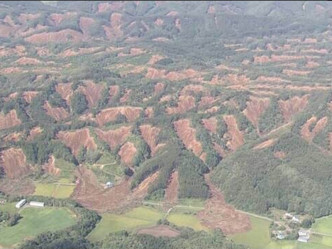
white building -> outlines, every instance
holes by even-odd
[[[298,233],[299,236],[298,241],[301,242],[307,243],[310,237],[310,232],[309,230],[301,229],[300,229]]]
[[[24,199],[20,200],[16,205],[16,209],[17,207],[18,209],[24,206],[26,203],[27,202],[26,199]]]
[[[109,181],[109,182],[106,183],[106,188],[109,188],[113,187],[113,183]]]
[[[300,223],[300,221],[297,217],[293,216],[294,217],[290,220],[295,223]]]
[[[40,202],[32,201],[28,204],[31,206],[38,207],[44,207],[44,202]]]

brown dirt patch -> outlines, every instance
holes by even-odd
[[[151,65],[152,65],[156,63],[158,61],[164,58],[163,56],[159,55],[152,55],[152,56],[148,63],[146,64]]]
[[[169,14],[168,12],[166,16],[177,16],[178,14],[178,12],[176,11],[170,11]]]
[[[264,111],[265,111],[268,106],[270,102],[270,99],[268,98],[259,98],[251,96],[250,99],[251,100],[247,102],[247,106],[245,110],[243,112],[244,114],[252,124],[256,127],[258,126],[259,118]]]
[[[16,98],[18,96],[18,92],[15,92],[10,94],[6,97],[4,97],[4,101],[6,102]]]
[[[304,53],[311,53],[324,54],[328,54],[328,50],[326,49],[315,49],[312,48],[308,49],[302,49],[301,52]]]
[[[22,135],[22,133],[14,132],[16,133],[12,133],[8,135],[3,138],[3,141],[8,142],[18,142]]]
[[[208,119],[202,119],[203,126],[209,131],[213,133],[216,133],[217,129],[218,121],[216,118],[217,117],[212,117]]]
[[[147,125],[142,125],[139,127],[141,132],[141,134],[146,143],[148,144],[151,150],[151,155],[154,156],[158,149],[165,145],[166,144],[157,144],[157,138],[160,131],[160,128],[151,126],[152,125],[145,124]]]
[[[10,128],[21,124],[21,120],[17,118],[16,110],[12,110],[7,114],[6,115],[0,114],[0,130]]]
[[[287,75],[290,76],[304,76],[308,75],[311,71],[304,71],[294,70],[284,69],[282,72]]]
[[[238,233],[245,232],[251,229],[251,225],[250,221],[249,216],[241,212],[237,211],[234,207],[230,205],[225,202],[223,194],[212,184],[208,175],[206,178],[206,182],[208,185],[210,190],[211,196],[206,202],[204,210],[200,211],[197,215],[203,225],[211,229],[221,229],[225,235],[235,234]]]
[[[307,61],[306,65],[304,66],[307,68],[315,68],[319,66],[320,64],[314,61]]]
[[[74,30],[69,29],[65,29],[57,32],[44,32],[32,35],[24,39],[28,42],[36,44],[37,43],[47,43],[54,42],[58,43],[69,42],[79,42],[83,40],[84,40],[83,37],[82,33],[79,32]]]
[[[31,103],[33,99],[34,98],[40,93],[37,91],[27,91],[22,94],[22,95],[25,101],[29,103]]]
[[[276,139],[269,139],[257,145],[253,148],[255,150],[264,149],[272,146],[276,141]]]
[[[124,126],[114,130],[104,131],[100,129],[96,129],[95,131],[99,138],[104,141],[109,145],[112,150],[116,148],[118,145],[122,145],[125,141],[127,137],[131,135],[131,129],[133,129],[129,126]]]
[[[16,196],[22,196],[34,194],[35,188],[34,184],[32,180],[27,178],[14,179],[4,178],[6,179],[1,179],[0,184],[0,191],[1,191],[9,195]]]
[[[120,13],[113,13],[110,18],[110,26],[107,26],[103,25],[104,30],[106,35],[108,39],[113,39],[119,37],[120,37],[124,34],[123,33],[121,29],[122,20],[121,22],[122,16]]]
[[[213,147],[218,153],[222,158],[226,157],[227,154],[223,148],[223,147],[218,144],[214,142],[213,145]]]
[[[199,108],[203,108],[204,107],[209,106],[215,103],[215,101],[216,101],[218,100],[214,97],[210,96],[203,96],[200,101],[198,105]]]
[[[228,131],[225,133],[226,137],[229,137],[229,140],[226,145],[227,145],[228,148],[234,151],[244,143],[243,133],[239,130],[236,119],[233,115],[224,115],[223,118],[227,126]]]
[[[181,30],[181,20],[177,18],[175,21],[175,27],[179,30]]]
[[[4,37],[7,38],[11,36],[11,34],[16,30],[12,27],[7,25],[1,24],[0,25],[0,37]]]
[[[117,119],[117,115],[120,114],[125,115],[128,121],[131,122],[137,119],[139,116],[142,110],[142,108],[140,107],[135,107],[125,106],[123,107],[113,107],[102,110],[101,112],[96,115],[96,119],[98,124],[101,126],[108,122],[113,121],[115,121]]]
[[[178,106],[176,107],[167,107],[166,110],[167,113],[170,114],[180,113],[181,114],[186,112],[191,109],[195,107],[195,98],[192,96],[181,96],[179,97]]]
[[[303,42],[304,44],[317,43],[317,39],[315,38],[306,38]]]
[[[286,156],[285,152],[281,151],[278,151],[274,153],[274,156],[279,159],[284,159]]]
[[[120,2],[114,1],[115,2],[107,3],[109,2],[101,3],[98,5],[98,12],[102,12],[115,11],[121,9],[124,4],[125,4],[124,2]]]
[[[40,13],[36,14],[30,14],[22,13],[22,15],[21,13],[17,19],[23,24],[26,24],[27,22],[28,21],[33,20],[39,17],[40,17],[41,14]]]
[[[168,204],[176,204],[178,200],[178,189],[179,185],[178,178],[178,171],[174,171],[171,175],[169,179],[167,187],[165,191],[165,202]]]
[[[227,74],[226,80],[228,80],[231,84],[236,85],[245,85],[249,83],[250,81],[250,79],[245,75],[229,74],[228,76]]]
[[[171,238],[176,237],[180,235],[180,232],[168,226],[164,225],[160,225],[151,227],[147,228],[141,229],[136,233],[139,234],[144,234],[151,235],[155,237],[169,237]]]
[[[130,97],[130,95],[132,91],[131,89],[126,89],[124,95],[120,98],[119,102],[120,100],[120,103],[124,103],[128,101]]]
[[[153,41],[162,42],[168,42],[171,40],[165,37],[156,37],[158,38],[154,38]]]
[[[70,83],[60,83],[56,85],[56,90],[67,103],[68,104],[70,104],[70,99],[73,94],[73,91],[71,87],[73,85]]]
[[[48,174],[56,176],[59,175],[61,170],[55,166],[55,159],[53,155],[49,158],[48,163],[47,163],[42,166],[43,170]]]
[[[87,17],[80,17],[79,25],[84,35],[86,35],[90,34],[90,27],[95,24],[95,20],[93,18]]]
[[[317,121],[317,117],[313,116],[302,126],[300,133],[301,135],[306,141],[311,142],[316,135],[321,131],[322,131],[327,124],[328,120],[328,119],[326,116],[322,118]],[[314,123],[315,125],[310,131],[310,128]]]
[[[47,115],[51,116],[52,117],[57,121],[60,121],[66,119],[69,115],[69,113],[62,107],[52,107],[47,100],[44,104],[43,108],[46,110]]]
[[[180,139],[181,139],[185,146],[188,150],[192,150],[194,154],[198,157],[202,154],[203,151],[201,143],[196,139],[196,130],[190,126],[190,120],[188,119],[182,119],[174,122],[174,127]]]
[[[158,18],[157,18],[154,23],[158,26],[162,26],[164,22],[162,19]]]
[[[99,184],[95,175],[92,171],[82,166],[77,169],[76,174],[78,179],[76,187],[73,196],[74,199],[87,208],[100,212],[115,211],[122,211],[126,208],[130,208],[135,206],[139,204],[144,198],[146,196],[149,185],[157,179],[159,172],[154,173],[147,178],[136,188],[131,192],[130,187],[131,180],[125,179],[121,183],[117,184],[112,188],[107,189],[103,189],[100,184]]]
[[[280,108],[285,121],[288,122],[289,122],[292,116],[297,113],[303,110],[306,106],[308,102],[309,96],[308,94],[301,97],[297,96],[295,96],[285,101],[281,100],[278,101],[279,105]]]
[[[0,154],[0,163],[3,168],[5,173],[7,177],[12,179],[21,177],[27,174],[31,171],[30,167],[27,165],[25,156],[22,149],[13,148],[9,148],[9,149],[1,151]]]
[[[90,135],[89,129],[85,128],[83,129],[82,129],[70,132],[66,131],[60,131],[57,135],[58,138],[65,143],[66,146],[69,147],[74,155],[77,156],[79,151],[82,145],[83,146],[89,150],[93,150],[97,149],[97,146],[95,142],[93,137],[91,136]]]
[[[218,106],[214,106],[210,108],[205,111],[205,113],[214,113],[218,111],[219,109],[219,107]]]
[[[90,108],[94,107],[97,103],[101,96],[102,91],[104,87],[103,85],[99,84],[95,84],[94,82],[90,81],[86,81],[84,85],[85,86],[80,86],[78,89],[85,95],[88,102],[88,104],[89,108]]]
[[[288,82],[288,81],[279,77],[272,77],[264,76],[260,76],[255,80],[259,82],[264,82],[279,83]]]
[[[33,140],[35,137],[42,133],[43,129],[42,131],[42,128],[37,126],[37,127],[32,128],[29,133],[29,135],[27,139],[29,141]]]
[[[145,117],[150,118],[152,118],[154,113],[154,111],[153,107],[147,107],[145,110]]]
[[[157,94],[163,91],[165,87],[165,85],[163,83],[159,82],[154,86],[154,93]]]
[[[120,149],[118,153],[118,154],[121,158],[121,161],[127,165],[130,166],[132,166],[133,160],[136,154],[137,150],[134,144],[130,142],[126,142]]]
[[[254,56],[254,63],[259,63],[276,62],[281,62],[285,61],[298,60],[304,58],[304,56],[300,56],[286,55],[276,55],[272,54],[271,57],[265,56],[267,55],[259,56]]]
[[[14,62],[15,64],[22,65],[40,65],[42,62],[39,60],[35,58],[34,58],[23,57],[19,59]]]
[[[188,69],[180,71],[172,71],[167,73],[167,71],[163,69],[158,70],[158,69],[153,68],[149,67],[145,76],[146,78],[155,79],[166,79],[171,81],[175,81],[193,78],[200,78],[201,74],[196,71],[192,69]]]
[[[68,12],[64,14],[56,13],[52,13],[49,18],[50,20],[53,24],[53,25],[58,26],[63,20],[67,19],[76,15],[76,13],[72,12]]]
[[[184,87],[183,88],[180,92],[181,95],[191,95],[196,93],[196,94],[200,92],[205,93],[207,92],[207,90],[204,86],[200,85],[189,84]]]
[[[119,93],[119,86],[117,85],[113,85],[112,86],[111,85],[109,89],[109,93],[110,99],[111,99]]]

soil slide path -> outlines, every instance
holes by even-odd
[[[178,178],[178,171],[175,171],[171,174],[168,185],[165,192],[165,203],[173,205],[177,203],[178,199],[178,189],[179,185]]]
[[[197,215],[203,225],[209,228],[214,229],[218,228],[222,230],[224,234],[228,235],[238,233],[244,232],[250,230],[251,226],[250,220],[248,215],[236,210],[233,206],[230,205],[225,202],[223,194],[211,183],[209,175],[205,175],[205,180],[209,187],[211,195],[210,199],[206,202],[204,210],[200,211]]]

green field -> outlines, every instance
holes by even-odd
[[[326,216],[328,217],[323,217],[318,219],[317,218],[315,222],[312,226],[312,231],[319,232],[317,233],[327,234],[332,236],[332,216]]]
[[[168,216],[167,220],[172,223],[178,226],[187,227],[191,228],[197,231],[204,230],[204,231],[208,231],[208,228],[207,228],[202,225],[201,224],[197,217],[193,215],[181,213],[172,213]]]
[[[35,183],[36,188],[34,194],[34,195],[38,195],[51,197],[58,198],[69,198],[72,193],[75,187],[74,185],[69,185],[58,183],[60,184],[50,183]]]
[[[119,215],[115,214],[106,214],[102,215],[102,220],[98,223],[96,227],[87,237],[92,241],[96,241],[104,239],[109,233],[125,230],[130,230],[128,231],[134,230],[138,228],[143,227],[155,225],[158,220],[163,218],[165,214],[157,209],[146,207],[138,207],[124,214]]]
[[[72,212],[66,208],[24,208],[20,213],[23,218],[19,222],[18,224],[12,227],[2,227],[0,234],[0,247],[2,246],[6,248],[11,247],[21,242],[25,239],[34,237],[37,235],[46,231],[53,231],[60,230],[75,224],[75,218]]]
[[[304,243],[296,241],[285,240],[281,241],[277,241],[270,238],[269,232],[269,228],[270,222],[266,220],[252,216],[250,217],[252,228],[251,230],[245,233],[240,233],[235,235],[229,236],[234,242],[248,246],[252,249],[328,249],[332,248],[332,235],[331,237],[315,235],[311,235],[311,237],[308,243]],[[322,220],[318,219],[315,224],[321,232],[325,231],[326,234],[330,228],[329,225],[332,219],[326,219],[322,218]]]
[[[0,211],[2,211],[7,212],[11,214],[15,214],[17,211],[16,207],[15,206],[16,203],[7,203],[3,205],[0,205]]]

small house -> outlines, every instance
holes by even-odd
[[[289,213],[285,213],[284,217],[287,219],[292,219],[293,217],[293,215]]]
[[[293,216],[294,217],[290,220],[295,223],[300,223],[300,221],[297,217]]]
[[[276,236],[277,239],[282,240],[286,238],[286,233],[283,231],[277,231]]]
[[[30,206],[37,207],[44,207],[44,202],[31,201],[29,204]]]
[[[113,183],[109,181],[109,182],[106,183],[106,188],[112,188],[113,187]]]
[[[26,199],[23,199],[19,201],[15,206],[15,207],[19,209],[19,208],[23,207],[26,203],[27,202]]]
[[[301,229],[298,232],[299,237],[298,240],[300,242],[302,242],[307,243],[310,237],[310,232],[309,230]]]

